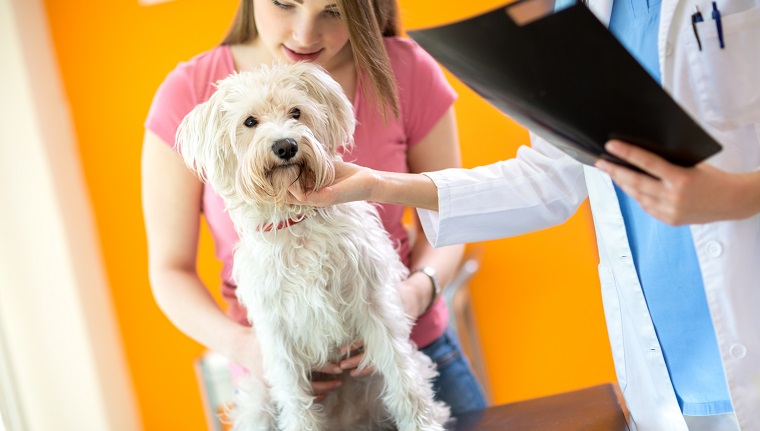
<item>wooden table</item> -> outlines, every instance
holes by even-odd
[[[629,431],[623,410],[612,384],[606,384],[546,397],[496,406],[462,415],[457,418],[456,423],[447,428],[451,431],[599,431]]]

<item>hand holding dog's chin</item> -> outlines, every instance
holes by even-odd
[[[379,181],[379,177],[376,172],[371,169],[344,162],[335,162],[335,178],[332,183],[318,190],[310,189],[306,190],[302,189],[300,184],[294,183],[289,187],[290,197],[289,204],[302,204],[320,207],[355,201],[370,200],[373,190]]]

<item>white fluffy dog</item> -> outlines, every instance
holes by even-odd
[[[248,318],[255,327],[262,353],[265,383],[252,374],[241,387],[233,414],[236,431],[315,431],[364,430],[441,431],[450,414],[447,405],[434,401],[430,380],[435,376],[434,365],[409,340],[411,322],[404,312],[396,287],[408,274],[371,204],[360,202],[317,208],[286,203],[287,188],[296,181],[305,189],[318,189],[334,180],[333,160],[339,160],[338,148],[351,143],[355,123],[352,107],[337,83],[317,65],[302,63],[279,65],[231,75],[217,84],[217,90],[209,101],[196,107],[183,121],[176,136],[184,161],[222,196],[241,239],[235,253],[233,276],[237,283],[237,296],[248,309]],[[376,371],[372,376],[360,378],[342,375],[342,385],[321,403],[315,403],[310,381],[313,368],[341,360],[340,346],[363,340],[365,356],[360,368],[372,365]]]

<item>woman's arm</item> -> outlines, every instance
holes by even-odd
[[[149,252],[149,274],[151,286],[157,304],[174,325],[186,335],[212,350],[216,351],[251,370],[260,369],[260,354],[253,329],[232,320],[223,313],[197,275],[196,266],[199,222],[203,185],[185,165],[181,158],[160,138],[150,131],[146,131],[142,156],[142,195],[144,216]]]

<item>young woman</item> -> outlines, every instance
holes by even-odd
[[[354,150],[344,158],[371,168],[399,172],[421,172],[459,166],[460,160],[453,107],[455,96],[436,64],[414,42],[399,37],[395,0],[242,0],[228,35],[222,44],[181,64],[170,73],[157,92],[147,119],[143,153],[143,204],[149,250],[150,283],[159,306],[180,330],[210,349],[220,352],[252,372],[260,372],[260,354],[255,338],[255,329],[248,326],[243,307],[236,301],[234,281],[230,277],[232,252],[237,236],[220,198],[189,171],[173,148],[176,129],[183,117],[196,105],[207,100],[215,90],[213,84],[231,73],[275,62],[311,61],[322,66],[338,81],[353,104],[358,122]],[[409,277],[399,288],[406,311],[417,319],[411,339],[438,364],[440,375],[435,382],[438,398],[448,403],[455,414],[485,406],[483,394],[447,325],[448,311],[436,293],[436,283],[445,284],[452,276],[462,255],[462,246],[434,249],[424,240],[412,243],[402,221],[403,207],[387,205],[380,210],[384,225],[398,246],[400,256],[412,271]],[[195,271],[200,213],[205,216],[215,241],[216,256],[223,262],[222,292],[229,305],[226,313],[218,308]],[[361,352],[339,364],[331,364],[317,371],[328,379],[312,382],[318,401],[335,388],[339,381],[329,377],[345,371],[357,376],[362,374],[355,369],[361,359]],[[420,225],[415,221],[418,239],[422,237]]]

